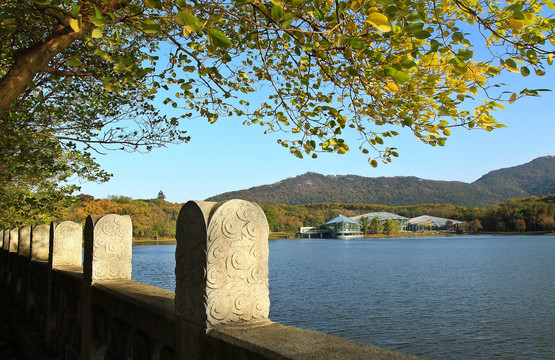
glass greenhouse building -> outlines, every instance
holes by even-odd
[[[335,218],[329,221],[320,227],[321,230],[325,232],[327,236],[340,239],[359,238],[364,237],[361,224],[356,221],[349,218],[343,215],[340,215]]]

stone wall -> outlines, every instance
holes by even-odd
[[[270,308],[268,278],[268,223],[259,205],[239,200],[232,200],[221,203],[190,201],[183,206],[177,222],[176,275],[175,293],[131,280],[132,226],[130,216],[112,215],[87,217],[84,228],[78,223],[66,221],[42,225],[3,230],[0,234],[0,285],[9,290],[20,307],[25,309],[28,319],[39,329],[49,351],[58,359],[123,359],[154,360],[177,359],[407,359],[413,357],[328,335],[273,323],[268,318]]]

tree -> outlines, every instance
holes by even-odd
[[[555,23],[551,20],[555,6],[552,1],[512,1],[493,4],[486,0],[394,1],[389,0],[347,1],[286,0],[225,2],[202,0],[191,3],[179,0],[6,0],[0,6],[0,134],[0,184],[2,190],[17,186],[17,177],[23,177],[26,162],[36,162],[21,192],[50,191],[67,194],[75,189],[57,186],[73,175],[90,180],[106,181],[110,176],[94,162],[93,152],[108,149],[139,151],[190,140],[179,126],[179,118],[199,116],[213,123],[221,116],[239,115],[247,125],[260,124],[270,132],[281,131],[291,134],[278,142],[298,158],[322,151],[343,154],[353,146],[346,140],[349,132],[359,133],[361,140],[357,145],[374,167],[399,155],[396,148],[386,145],[386,140],[398,134],[397,128],[404,127],[426,144],[443,146],[453,126],[491,130],[500,127],[491,113],[524,96],[537,96],[542,89],[505,90],[496,83],[496,76],[506,71],[542,75],[552,62]],[[165,103],[182,111],[175,117],[167,118],[153,104],[156,93]],[[43,149],[52,149],[57,155],[53,159]],[[482,34],[483,38],[470,37],[469,33]],[[491,51],[474,51],[474,46]],[[475,96],[484,97],[477,105]]]
[[[384,232],[389,235],[397,234],[400,232],[401,228],[399,222],[396,220],[390,219],[386,219],[386,221],[384,225]]]
[[[548,215],[544,213],[539,215],[538,224],[543,230],[548,231],[552,231],[555,227],[555,219],[551,216]]]
[[[166,197],[162,190],[160,190],[157,197],[159,199],[165,200]]]
[[[480,220],[479,219],[475,219],[470,222],[469,221],[468,230],[469,231],[473,233],[476,233],[480,231],[483,228]]]
[[[362,226],[363,232],[365,234],[367,234],[369,230],[370,222],[370,221],[367,216],[366,218],[364,216],[360,218],[360,222]]]
[[[384,227],[381,221],[378,217],[375,217],[371,222],[369,226],[369,232],[373,234],[381,234],[383,233]]]
[[[514,222],[515,230],[519,232],[525,232],[527,228],[527,224],[526,224],[525,220],[521,219],[516,219]]]

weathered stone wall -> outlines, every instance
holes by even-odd
[[[149,360],[196,359],[403,359],[409,356],[332,336],[273,323],[268,318],[270,307],[268,277],[268,223],[259,205],[239,200],[232,200],[221,203],[189,202],[183,206],[177,222],[176,283],[175,293],[131,280],[132,226],[130,217],[117,215],[88,216],[83,230],[80,224],[66,221],[24,228],[3,230],[0,234],[0,285],[10,290],[19,304],[26,310],[29,320],[40,330],[49,351],[60,359],[126,359]]]

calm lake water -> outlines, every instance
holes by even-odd
[[[270,275],[271,321],[318,331],[390,349],[434,359],[555,359],[555,236],[454,236],[445,237],[343,240],[313,239],[291,240],[270,240]],[[133,251],[133,279],[174,291],[174,245],[134,246]]]

